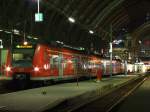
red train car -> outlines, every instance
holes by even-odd
[[[1,79],[5,79],[24,80],[24,79],[31,80],[56,80],[71,79],[77,77],[81,77],[85,76],[86,77],[90,75],[92,76],[96,76],[96,69],[100,66],[101,60],[95,56],[87,56],[77,51],[71,50],[64,48],[57,48],[42,44],[39,44],[35,47],[31,46],[33,45],[29,45],[23,46],[25,45],[19,45],[15,46],[15,48],[5,50],[1,50],[1,56],[5,57],[5,59],[1,59],[1,60],[5,60],[2,64],[1,75]]]
[[[110,63],[109,61],[94,55],[85,55],[85,54],[75,50],[71,50],[66,48],[62,48],[50,47],[49,45],[43,44],[39,44],[35,46],[35,47],[31,45],[18,45],[11,49],[2,49],[1,52],[1,70],[0,68],[1,74],[1,79],[6,80],[22,80],[43,81],[56,80],[60,80],[73,79],[79,77],[96,77],[97,73],[97,70],[100,69],[102,70],[104,75],[109,75],[110,73]],[[121,67],[121,63],[118,62],[120,61],[113,61],[113,66],[112,70],[114,74],[120,73],[122,72]]]

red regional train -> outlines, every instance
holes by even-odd
[[[97,70],[100,69],[103,71],[103,75],[110,75],[110,61],[107,59],[101,58],[97,56],[93,55],[86,55],[83,53],[79,51],[66,48],[60,48],[52,47],[48,45],[44,44],[37,44],[36,46],[28,45],[17,45],[14,47],[10,49],[1,49],[1,70],[0,68],[1,76],[1,80],[22,80],[39,81],[60,80],[64,80],[73,79],[79,77],[96,77],[97,73]],[[113,60],[112,70],[113,74],[116,74],[123,73],[124,70],[120,61],[116,60]]]

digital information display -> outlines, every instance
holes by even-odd
[[[33,48],[33,46],[31,45],[16,45],[16,48]]]

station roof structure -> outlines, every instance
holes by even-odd
[[[4,29],[10,31],[16,29],[23,33],[39,38],[39,37],[47,41],[59,41],[65,43],[69,45],[87,47],[87,48],[93,46],[98,50],[103,47],[108,46],[108,44],[111,40],[111,26],[112,28],[112,39],[120,38],[127,39],[124,35],[128,33],[132,35],[137,35],[132,37],[132,39],[141,40],[145,38],[149,39],[149,35],[150,30],[149,26],[150,14],[150,0],[39,0],[40,4],[40,12],[43,13],[43,22],[35,22],[35,13],[37,13],[37,0],[0,0],[0,31]],[[143,25],[147,25],[147,27],[140,27]]]

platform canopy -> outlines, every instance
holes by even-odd
[[[116,38],[121,38],[126,39],[125,34],[132,33],[137,30],[140,26],[144,24],[150,20],[150,0],[39,0],[39,12],[41,13],[42,21],[40,22],[35,22],[35,14],[38,13],[38,6],[37,4],[38,0],[0,0],[0,28],[0,32],[3,32],[1,30],[7,30],[11,32],[15,29],[20,31],[19,33],[30,35],[39,38],[41,38],[49,42],[54,41],[60,41],[68,45],[81,46],[87,48],[93,47],[98,50],[105,47],[109,45],[111,34],[111,26],[112,28],[112,40]],[[149,30],[145,29],[146,30],[143,38],[149,36]],[[6,37],[1,33],[0,37]],[[73,22],[70,21],[72,18]],[[132,37],[135,38],[137,37]]]

